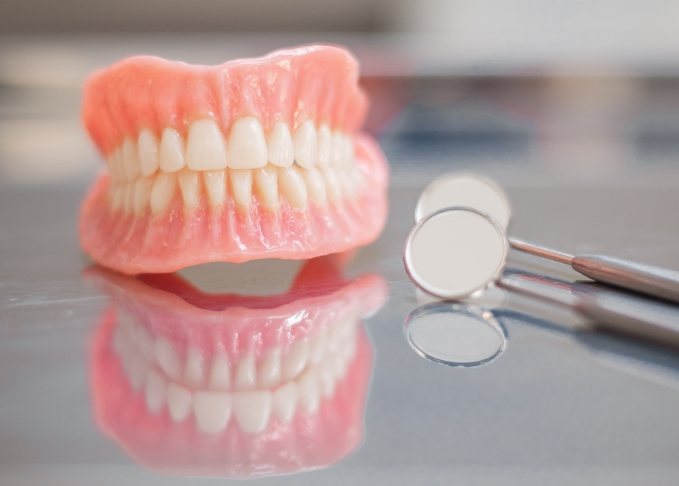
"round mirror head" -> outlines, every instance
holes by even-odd
[[[490,217],[472,208],[455,207],[441,210],[422,219],[409,234],[404,251],[404,265],[409,276],[417,286],[426,292],[441,299],[456,300],[465,298],[488,287],[499,275],[504,267],[507,251],[507,243],[503,229]]]
[[[490,215],[505,231],[509,223],[511,211],[508,198],[502,189],[494,182],[484,177],[475,174],[449,173],[437,178],[424,189],[418,201],[415,212],[415,221],[418,222],[428,215],[447,207],[457,206],[473,208]]]
[[[451,366],[473,367],[488,363],[501,355],[506,347],[506,332],[490,311],[470,306],[446,303],[437,303],[419,307],[408,316],[405,323],[405,333],[410,346],[420,355],[429,360]]]

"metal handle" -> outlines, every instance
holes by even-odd
[[[642,264],[604,255],[576,255],[571,262],[572,269],[595,280],[650,295],[670,300],[679,303],[679,272],[663,268]]]

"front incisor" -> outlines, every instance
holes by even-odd
[[[268,166],[254,170],[254,182],[257,196],[264,206],[270,209],[276,209],[278,205],[278,200],[279,196],[278,189],[278,176],[276,168],[272,166]]]
[[[199,171],[225,169],[227,166],[227,152],[222,134],[216,123],[210,119],[204,119],[193,122],[190,127],[188,135],[187,148],[187,164],[190,169]]]
[[[229,160],[229,167],[236,169],[254,169],[264,167],[267,163],[267,147],[263,131],[261,125],[257,119],[252,117],[246,117],[238,120],[231,129],[228,146]]]

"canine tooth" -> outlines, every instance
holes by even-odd
[[[318,148],[317,161],[319,166],[324,167],[330,164],[332,156],[332,133],[328,125],[324,123],[319,127],[318,134]]]
[[[203,179],[210,204],[214,206],[223,206],[226,196],[226,170],[217,170],[215,171],[207,171],[203,172]]]
[[[299,208],[305,208],[307,204],[307,189],[302,175],[300,170],[294,166],[292,167],[279,169],[279,181],[281,189],[292,206]]]
[[[232,399],[230,394],[222,392],[206,391],[199,391],[194,394],[193,404],[193,408],[198,428],[203,432],[207,434],[216,434],[224,430],[230,418],[232,405]]]
[[[227,356],[225,354],[219,353],[213,359],[212,367],[208,382],[211,389],[227,390],[230,388],[231,380],[231,374],[230,367]]]
[[[191,393],[185,388],[175,383],[171,383],[168,385],[167,394],[168,406],[171,417],[176,422],[181,422],[187,417],[191,410],[192,400]]]
[[[274,349],[265,356],[259,367],[258,378],[258,387],[267,389],[271,389],[279,384],[281,376],[281,351],[278,349]]]
[[[157,372],[152,370],[147,377],[145,398],[146,398],[147,409],[153,413],[159,412],[162,408],[165,402],[166,394],[166,385],[164,380]]]
[[[295,157],[297,164],[304,168],[311,168],[316,164],[317,148],[317,136],[316,129],[312,121],[307,120],[298,127],[295,131],[293,140]]]
[[[197,348],[190,346],[187,351],[185,371],[184,375],[187,382],[191,385],[196,387],[201,385],[204,381],[205,367],[205,361],[201,352]]]
[[[123,164],[126,180],[135,180],[140,174],[140,166],[137,151],[136,143],[130,138],[126,138],[122,147],[122,154]]]
[[[311,367],[302,375],[298,381],[299,393],[299,402],[302,407],[307,413],[312,414],[318,410],[320,400],[318,378],[315,368]]]
[[[328,348],[328,336],[325,328],[316,332],[312,337],[310,341],[310,361],[315,364],[320,363],[324,358]]]
[[[225,169],[227,166],[227,154],[224,139],[220,130],[216,123],[210,119],[204,119],[193,122],[190,127],[188,135],[187,148],[187,164],[190,169],[195,170],[212,170]]]
[[[186,209],[193,210],[198,207],[200,198],[199,195],[199,175],[197,172],[190,170],[185,170],[178,172],[178,180],[183,202]]]
[[[309,355],[309,343],[305,339],[294,342],[288,351],[287,355],[283,358],[282,367],[282,375],[284,380],[287,381],[298,375],[305,367],[307,363]]]
[[[271,163],[280,167],[288,167],[294,163],[294,148],[292,138],[287,124],[278,121],[274,126],[268,136],[267,142],[268,158]]]
[[[158,337],[155,343],[155,358],[161,369],[171,378],[178,379],[180,375],[180,364],[179,359],[175,351],[173,346],[169,340],[163,337]]]
[[[151,191],[150,203],[153,214],[158,214],[165,210],[173,198],[176,190],[177,183],[175,174],[164,173],[162,172],[156,175]]]
[[[341,184],[336,171],[333,167],[328,167],[323,170],[328,196],[331,201],[335,202],[340,200],[342,195]]]
[[[142,129],[139,135],[137,144],[140,167],[141,174],[146,177],[152,175],[157,171],[159,166],[158,159],[158,140],[155,134],[150,129]]]
[[[234,200],[240,205],[246,206],[250,204],[252,197],[252,171],[248,169],[234,169],[229,171],[229,181],[231,185],[231,190]]]
[[[263,431],[268,423],[271,414],[272,404],[272,395],[270,391],[249,391],[236,393],[233,397],[233,407],[234,415],[242,430],[248,433],[258,433]]]
[[[231,129],[228,146],[229,153],[228,157],[229,163],[229,167],[241,169],[253,169],[263,167],[267,164],[267,146],[261,124],[255,117],[244,117],[235,122]]]
[[[166,127],[163,132],[160,143],[158,156],[160,169],[164,172],[175,172],[181,169],[185,166],[185,149],[183,139],[177,131],[172,128]]]
[[[311,200],[316,203],[322,205],[327,202],[327,195],[325,181],[320,171],[316,167],[303,172],[304,179],[306,184],[308,194]]]
[[[294,415],[298,399],[298,385],[293,380],[283,385],[273,392],[272,397],[272,407],[274,415],[279,418],[282,422],[290,422]]]
[[[253,356],[247,356],[241,359],[236,370],[235,381],[235,389],[240,390],[250,390],[256,388],[256,371],[255,360]]]
[[[140,215],[143,213],[148,206],[149,203],[151,190],[153,182],[149,177],[143,177],[138,179],[135,185],[134,204],[134,210],[135,214]]]
[[[278,208],[278,184],[277,169],[273,165],[254,170],[254,183],[256,192],[258,197],[264,206],[273,209]]]

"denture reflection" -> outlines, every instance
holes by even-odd
[[[148,275],[132,278],[93,268],[88,274],[112,296],[112,305],[104,314],[93,341],[91,360],[91,378],[96,421],[136,462],[166,474],[223,476],[244,478],[289,473],[329,466],[352,452],[362,440],[364,410],[372,364],[372,349],[360,321],[380,308],[387,294],[383,278],[369,274],[350,281],[342,280],[336,255],[312,260],[304,265],[287,293],[269,297],[205,294],[175,274]]]

